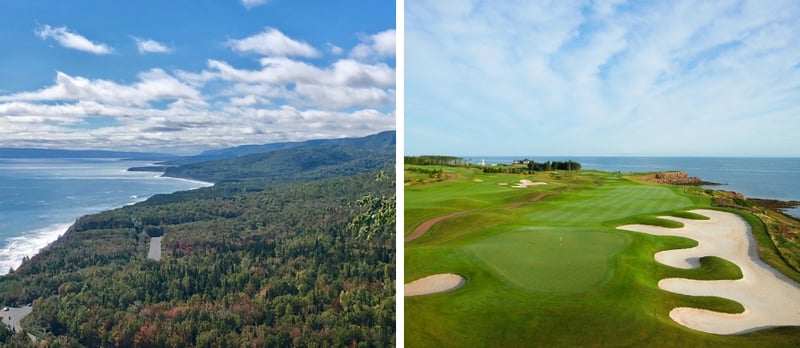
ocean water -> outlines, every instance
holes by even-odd
[[[464,156],[473,163],[480,163],[485,160],[485,164],[510,163],[515,159],[530,159],[538,162],[571,160],[581,163],[583,169],[594,169],[615,172],[644,172],[674,170],[684,170],[691,176],[698,177],[706,181],[725,184],[720,186],[711,186],[711,188],[739,192],[748,197],[784,200],[800,200],[800,158],[757,158],[707,157],[560,157],[508,156],[492,157]],[[800,207],[785,211],[794,216],[800,218]]]
[[[62,234],[81,216],[115,208],[142,201],[155,194],[187,190],[210,185],[202,182],[160,177],[160,173],[146,172],[127,172],[126,168],[147,165],[147,162],[133,161],[121,161],[117,159],[0,159],[0,275],[8,273],[9,268],[17,268],[25,256],[31,257],[42,248],[55,240]]]

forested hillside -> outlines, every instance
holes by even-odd
[[[246,145],[222,149],[205,151],[201,154],[172,159],[165,161],[164,164],[169,165],[183,165],[216,160],[239,157],[251,154],[264,154],[275,151],[286,149],[301,147],[342,146],[354,148],[365,148],[374,149],[390,147],[394,148],[396,133],[395,131],[387,131],[359,138],[319,139],[297,142],[284,142],[259,145]]]
[[[191,167],[192,178],[210,179],[194,173],[213,175],[219,183],[213,187],[167,195],[159,195],[139,204],[81,218],[62,238],[11,274],[0,278],[0,300],[6,305],[20,305],[33,301],[34,312],[22,322],[25,328],[51,346],[191,347],[332,346],[393,346],[395,341],[395,246],[394,147],[354,148],[337,146],[318,149],[320,154],[344,153],[343,157],[314,157],[313,151],[276,150],[267,158],[285,160],[292,169],[276,166],[277,175],[261,160],[247,160],[245,156],[229,162],[211,162]],[[162,261],[147,260],[148,234],[163,234]],[[0,331],[0,339],[13,346],[30,344],[24,335],[9,336]],[[233,181],[217,172],[237,173]],[[364,163],[360,170],[353,164]]]
[[[188,178],[219,183],[224,182],[255,181],[275,181],[279,182],[313,180],[333,176],[346,176],[365,171],[375,170],[384,166],[388,162],[394,161],[394,147],[380,149],[389,151],[377,151],[373,149],[336,145],[326,145],[311,147],[299,147],[259,154],[252,154],[234,158],[210,162],[204,162],[166,169],[165,176]]]

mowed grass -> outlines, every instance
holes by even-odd
[[[534,181],[546,181],[550,176],[502,175],[477,173],[474,169],[443,167],[447,177],[455,175],[455,179],[423,185],[404,186],[406,198],[404,227],[406,235],[412,233],[415,228],[425,221],[451,212],[500,206],[525,201],[534,197],[536,192],[562,187],[566,184],[559,182],[552,182],[546,189],[541,186],[530,187],[524,190],[510,187],[522,179],[526,179]],[[503,183],[508,185],[499,185]]]
[[[583,291],[606,280],[610,274],[609,270],[610,256],[614,254],[626,244],[626,239],[618,233],[590,230],[562,229],[527,229],[500,234],[472,245],[468,248],[493,271],[515,285],[527,290],[564,292]]]
[[[435,273],[453,272],[465,276],[467,284],[455,292],[405,298],[404,340],[407,347],[561,346],[797,346],[800,342],[800,328],[776,328],[739,336],[718,336],[690,330],[672,321],[667,314],[676,306],[689,306],[734,313],[744,310],[739,303],[720,298],[677,295],[658,289],[657,280],[668,277],[687,277],[697,279],[736,279],[742,277],[739,268],[722,258],[703,258],[699,270],[681,270],[656,263],[652,258],[657,251],[695,246],[696,242],[684,238],[655,236],[617,230],[615,226],[637,222],[671,223],[656,217],[668,214],[700,219],[684,211],[708,206],[707,201],[684,193],[682,188],[635,183],[611,173],[589,172],[556,176],[546,173],[533,176],[509,175],[486,175],[471,169],[458,168],[456,180],[405,188],[405,234],[409,233],[427,219],[457,211],[472,210],[470,214],[442,221],[431,228],[426,235],[405,245],[405,283]],[[518,189],[497,185],[503,182],[512,184],[523,178],[535,181],[548,181],[548,185]],[[525,202],[544,193],[548,195],[538,201],[516,207],[514,203]]]

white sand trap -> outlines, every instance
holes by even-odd
[[[505,182],[500,182],[502,183],[498,183],[498,185],[502,186],[506,186],[509,184]]]
[[[431,294],[451,291],[457,289],[465,284],[465,279],[459,275],[450,273],[444,274],[437,274],[425,277],[404,285],[404,296],[414,296]]]
[[[667,291],[694,296],[713,296],[727,298],[741,303],[745,309],[743,313],[729,314],[702,309],[683,307],[675,308],[668,313],[672,319],[682,325],[695,330],[722,335],[740,334],[778,326],[800,326],[800,286],[759,259],[757,252],[757,245],[752,235],[749,224],[739,216],[731,213],[709,210],[696,210],[692,212],[708,216],[711,220],[696,220],[668,217],[663,218],[678,221],[684,224],[683,228],[673,229],[647,225],[628,225],[617,227],[621,229],[657,235],[681,236],[696,240],[700,245],[689,249],[669,250],[656,253],[654,257],[656,261],[674,267],[687,269],[699,267],[699,257],[716,256],[727,260],[739,266],[743,275],[743,279],[733,280],[704,281],[680,278],[669,278],[660,280],[657,286]]]
[[[530,186],[545,185],[548,183],[544,182],[534,182],[526,179],[522,179],[519,183],[512,186],[514,188],[525,188]]]
[[[473,179],[474,182],[478,183],[482,183],[484,181],[481,179]]]

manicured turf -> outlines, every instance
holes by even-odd
[[[687,188],[643,184],[631,181],[617,174],[586,171],[579,173],[538,173],[534,176],[481,173],[473,169],[443,167],[457,178],[446,181],[405,187],[405,235],[409,234],[426,220],[453,212],[468,210],[473,212],[436,223],[424,236],[405,244],[405,283],[435,273],[459,273],[467,279],[467,284],[455,292],[405,298],[405,343],[407,347],[547,346],[800,346],[800,328],[776,328],[739,336],[719,336],[693,331],[675,323],[667,315],[676,306],[691,306],[733,313],[744,310],[738,303],[720,298],[677,295],[658,289],[657,280],[668,277],[685,277],[697,279],[736,279],[742,277],[739,268],[722,258],[703,258],[699,270],[681,270],[656,263],[652,257],[657,251],[695,246],[696,242],[685,238],[656,236],[616,230],[616,226],[631,223],[649,223],[679,228],[678,223],[656,218],[663,215],[677,215],[688,218],[701,218],[685,210],[709,207],[708,199],[687,194]],[[520,180],[547,181],[548,185],[517,189],[509,187]],[[536,202],[519,205],[543,194],[548,194]]]
[[[618,234],[602,231],[560,228],[550,229],[531,228],[497,235],[471,245],[469,249],[493,271],[515,285],[530,291],[552,291],[561,292],[582,291],[600,284],[610,276],[610,256],[614,254],[626,244],[625,238]]]

